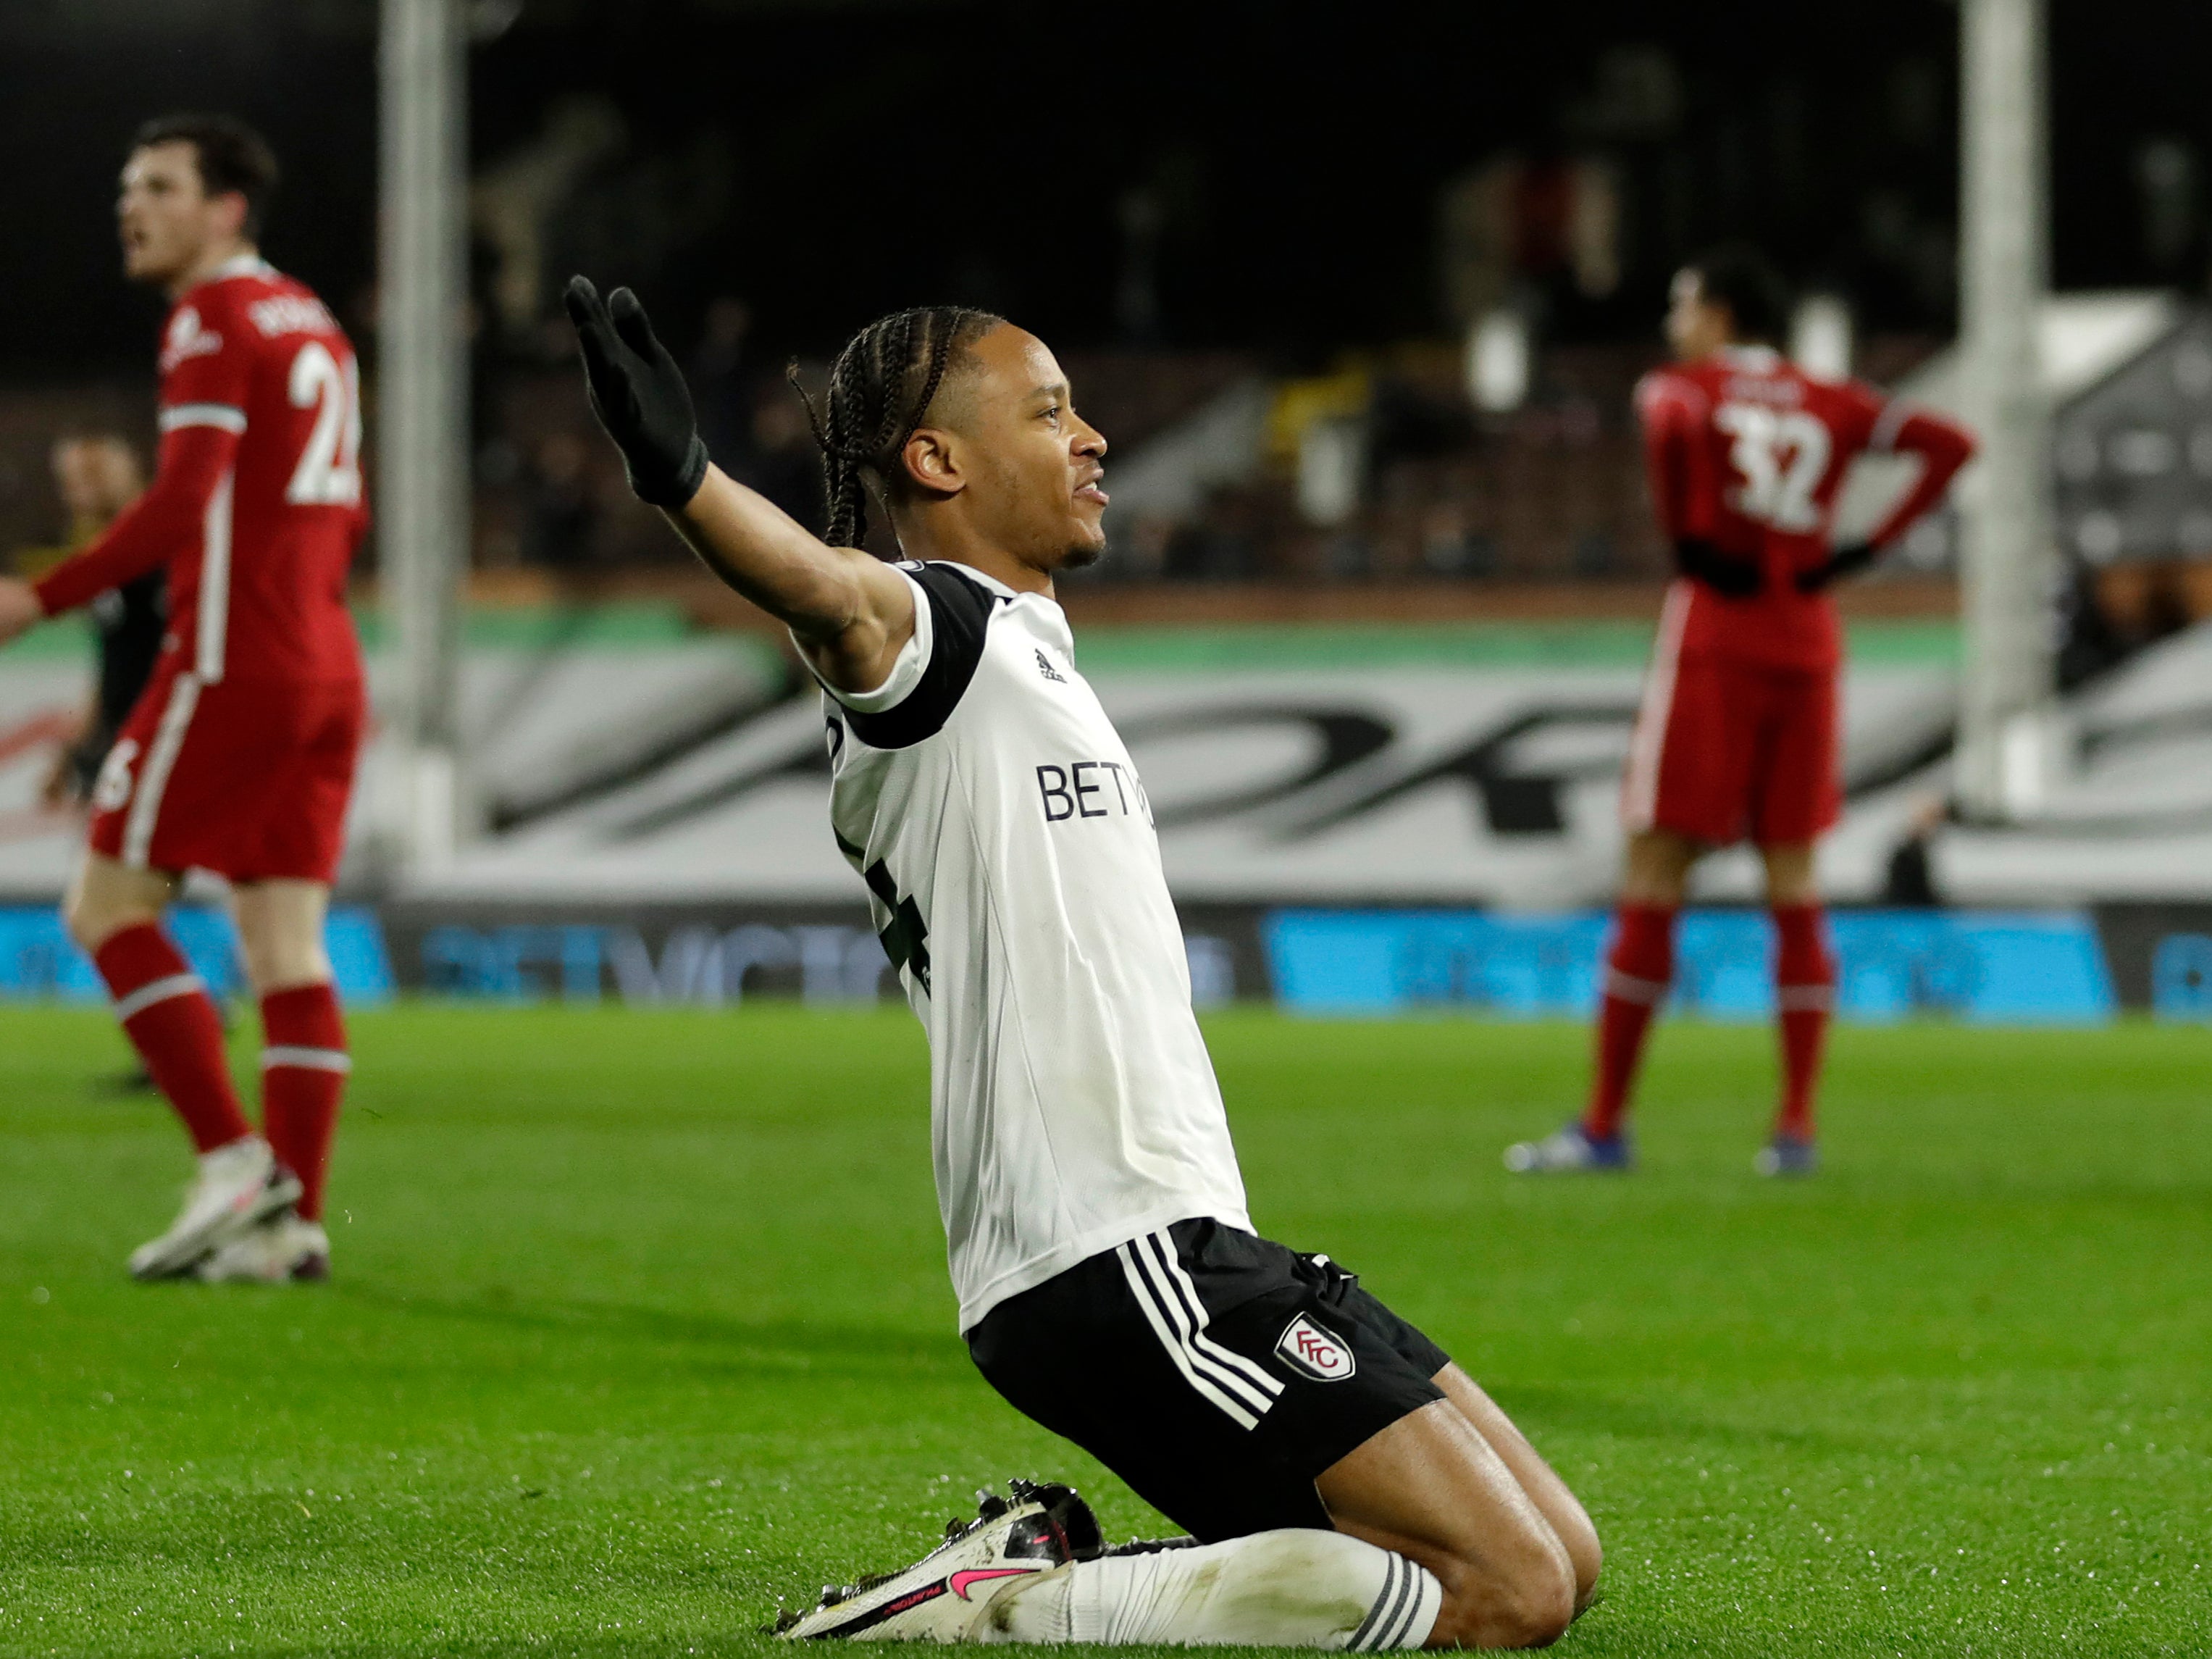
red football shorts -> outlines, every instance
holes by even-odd
[[[1660,828],[1711,846],[1747,839],[1760,846],[1810,842],[1836,822],[1842,805],[1838,763],[1836,677],[1832,671],[1779,668],[1710,657],[1671,659],[1662,654],[1651,669],[1634,732],[1624,787],[1624,819],[1631,832]]]
[[[205,684],[195,674],[161,665],[119,732],[94,786],[88,836],[94,851],[135,866],[169,872],[204,867],[240,882],[283,878],[332,882],[343,852],[347,811],[365,717],[365,693],[358,682],[295,684],[223,681]]]

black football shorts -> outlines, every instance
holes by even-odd
[[[1158,1510],[1206,1542],[1280,1528],[1331,1528],[1313,1483],[1318,1475],[1384,1427],[1443,1395],[1432,1379],[1449,1362],[1445,1353],[1324,1255],[1304,1255],[1211,1219],[1186,1220],[1099,1255],[997,1305],[966,1334],[972,1357],[989,1382],[1018,1410],[1091,1452]]]

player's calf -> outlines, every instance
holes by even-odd
[[[220,1015],[190,963],[155,924],[144,921],[108,931],[94,953],[94,963],[113,1000],[115,1016],[143,1060],[150,1076],[183,1121],[203,1156],[249,1139],[252,1133],[228,1073]]]

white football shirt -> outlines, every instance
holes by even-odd
[[[933,1158],[962,1331],[972,1328],[995,1304],[1092,1256],[1180,1219],[1209,1217],[1249,1231],[1243,1190],[1215,1076],[1194,1015],[1183,937],[1165,884],[1150,806],[1127,749],[1073,659],[1073,638],[1060,605],[954,563],[899,565],[915,589],[915,632],[880,689],[824,697],[833,769],[831,817],[840,848],[866,881],[877,927],[931,1043]]]

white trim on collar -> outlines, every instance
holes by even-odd
[[[924,564],[944,564],[965,574],[999,597],[1012,600],[1025,597],[1045,597],[1041,595],[1025,595],[983,572],[956,561],[943,560],[910,562],[919,566]]]
[[[1771,372],[1783,362],[1781,354],[1771,346],[1758,343],[1725,345],[1719,355],[1732,366],[1756,373]]]
[[[204,281],[211,282],[242,276],[266,276],[275,275],[274,268],[257,254],[241,253],[216,267]]]

